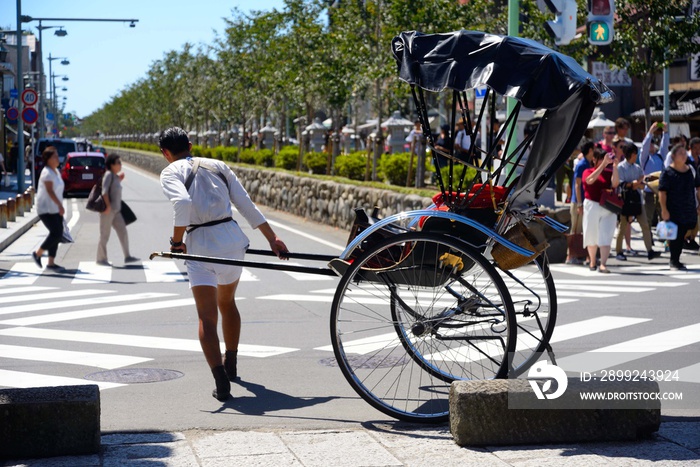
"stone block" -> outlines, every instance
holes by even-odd
[[[0,228],[7,228],[8,218],[8,207],[7,202],[3,201],[1,202],[0,203]]]
[[[78,385],[40,388],[6,389],[0,390],[0,459],[34,458],[91,454],[98,453],[100,449],[100,398],[98,385]]]
[[[465,381],[452,382],[449,398],[450,426],[455,442],[461,446],[508,445],[632,440],[649,435],[660,428],[660,402],[651,400],[583,401],[580,396],[580,391],[655,393],[659,391],[657,382],[603,383],[598,381],[584,382],[570,377],[565,393],[555,400],[538,400],[528,381],[524,379]]]

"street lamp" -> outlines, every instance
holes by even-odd
[[[56,75],[52,74],[50,75],[51,79],[51,92],[53,108],[54,112],[57,108],[56,91],[55,82],[55,78],[62,78],[63,81],[67,81],[69,80],[68,76],[64,75]],[[54,118],[56,118],[55,115]]]
[[[52,57],[50,53],[48,57],[49,65],[49,76],[51,77],[53,76],[52,67],[52,62],[55,60],[61,60],[61,65],[66,65],[70,64],[70,63],[67,58],[63,57]],[[52,92],[52,97],[54,92],[55,91],[53,87],[51,88]],[[45,122],[45,114],[44,116],[44,124]]]
[[[40,129],[39,134],[40,138],[44,137],[46,125],[45,112],[46,112],[45,105],[44,75],[43,58],[43,30],[48,29],[59,28],[53,34],[59,37],[63,37],[67,35],[67,31],[62,28],[65,26],[43,26],[41,19],[37,28],[39,30],[40,70],[41,76],[39,88],[40,101],[39,102],[39,108],[40,120],[39,125]],[[51,69],[51,57],[49,54],[49,63]],[[68,64],[67,60],[63,59],[67,62],[61,64]]]
[[[138,19],[103,19],[81,18],[36,18],[26,15],[22,15],[21,6],[21,0],[17,0],[16,19],[17,17],[17,29],[16,31],[18,48],[17,61],[17,68],[21,74],[22,66],[21,52],[22,38],[21,24],[39,20],[39,27],[43,29],[42,21],[56,21],[60,22],[69,21],[109,21],[126,22],[130,23],[130,27],[135,27],[135,23],[139,21]],[[24,189],[24,158],[18,157],[18,189],[21,193]],[[18,120],[18,146],[23,147],[23,124],[21,119]],[[61,27],[54,33],[60,37],[64,36],[68,33]],[[22,113],[23,105],[20,99],[18,110]],[[41,60],[41,71],[43,77],[43,60]],[[40,29],[40,43],[41,41],[41,33],[42,29]]]

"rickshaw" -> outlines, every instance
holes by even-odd
[[[411,93],[435,167],[446,166],[435,173],[440,190],[427,209],[402,212],[379,220],[377,214],[358,210],[346,249],[337,258],[305,254],[289,254],[297,258],[328,260],[330,270],[221,259],[228,264],[334,274],[341,276],[332,303],[330,322],[332,345],[337,363],[352,388],[369,404],[391,417],[410,422],[441,422],[447,420],[451,381],[516,377],[544,355],[554,360],[550,342],[557,315],[556,291],[549,269],[545,243],[530,232],[529,223],[538,222],[563,233],[568,227],[538,212],[538,201],[556,172],[574,152],[597,105],[613,101],[614,94],[596,78],[583,70],[574,60],[531,40],[465,30],[433,35],[408,30],[395,37],[391,44],[400,79],[410,85]],[[454,128],[459,118],[472,141],[466,156],[439,149],[431,130],[428,109],[429,95],[451,97],[450,128]],[[511,97],[516,103],[497,132],[493,127],[483,135],[480,129],[488,105],[495,116],[495,95]],[[545,111],[537,127],[518,144],[501,147],[497,142],[514,140],[516,125],[521,108]],[[467,89],[486,88],[486,94],[473,122],[467,103]],[[196,259],[185,255],[159,253],[173,258]]]

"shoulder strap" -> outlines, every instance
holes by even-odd
[[[193,158],[194,161],[192,171],[188,176],[185,182],[185,187],[188,192],[193,182],[200,165],[205,169],[216,173],[225,183],[228,191],[228,181],[224,175],[216,168],[208,164],[207,164],[201,157]]]
[[[193,182],[199,167],[201,160],[200,158],[194,158],[194,161],[192,170],[188,176],[184,184],[187,191],[188,191],[191,186]]]

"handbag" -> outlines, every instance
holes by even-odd
[[[659,221],[656,227],[656,234],[660,240],[676,240],[678,232],[678,225],[671,221]]]
[[[583,247],[583,234],[569,234],[565,236],[567,240],[567,245],[570,257],[579,259],[583,259],[587,258],[588,254],[587,250]]]
[[[62,237],[60,243],[73,243],[74,241],[70,232],[70,230],[66,221],[64,217],[63,222],[63,230]]]
[[[620,196],[615,189],[606,189],[601,192],[600,205],[604,208],[615,214],[621,214],[624,203],[623,199]]]
[[[137,219],[136,215],[134,213],[128,205],[123,201],[121,203],[121,214],[124,220],[126,225],[128,225],[136,221]]]
[[[88,196],[86,205],[86,209],[91,211],[98,212],[104,212],[106,208],[105,202],[102,196],[102,176],[97,181],[97,182],[92,188]],[[110,183],[110,189],[111,187],[111,181]]]
[[[642,210],[642,199],[638,189],[628,189],[622,191],[622,196],[624,203],[622,209],[621,214],[625,216],[637,216],[641,214]]]

